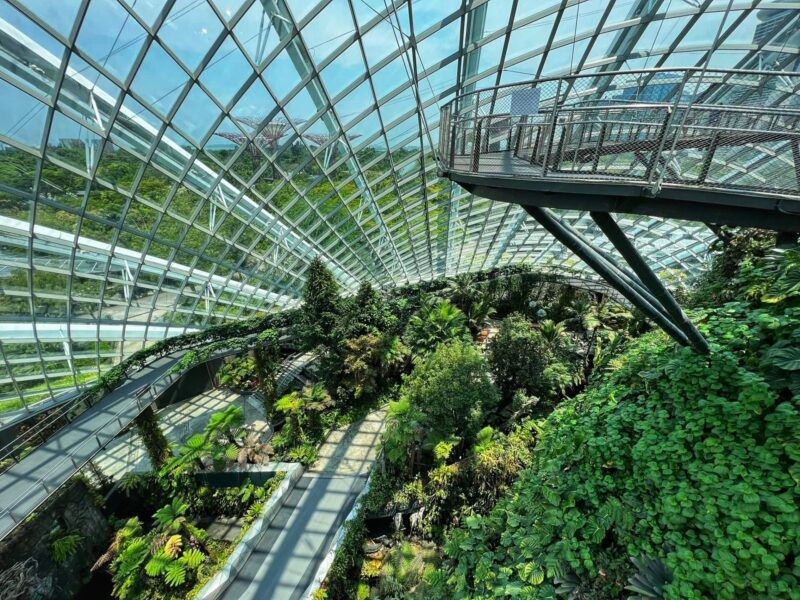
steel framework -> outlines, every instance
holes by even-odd
[[[381,287],[530,261],[543,269],[592,274],[517,205],[489,201],[437,176],[435,154],[440,137],[439,108],[458,94],[482,87],[576,72],[595,74],[598,91],[614,86],[613,72],[621,68],[726,65],[736,68],[794,70],[800,53],[800,11],[789,2],[668,2],[660,0],[444,0],[438,3],[401,0],[8,0],[0,3],[0,215],[4,218],[0,248],[0,410],[27,407],[80,387],[130,353],[165,335],[297,305],[310,259],[321,256],[348,294],[363,280]],[[637,215],[619,220],[648,263],[682,281],[701,271],[711,232],[702,225]],[[562,215],[567,223],[605,250],[612,251],[587,213]],[[773,179],[774,161],[769,152],[755,157],[743,179]],[[289,124],[276,143],[266,143],[273,121]],[[739,90],[733,78],[723,76],[716,95]],[[727,147],[722,145],[708,171],[713,176]],[[652,73],[653,90],[665,86]]]

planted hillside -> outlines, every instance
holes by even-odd
[[[562,403],[540,426],[542,431],[530,465],[510,492],[486,515],[475,515],[449,534],[445,549],[449,560],[447,584],[439,587],[443,597],[480,598],[515,596],[529,598],[800,598],[800,511],[800,354],[800,309],[796,298],[800,289],[800,254],[795,250],[761,259],[748,256],[728,281],[712,278],[705,285],[717,285],[716,296],[740,299],[693,315],[713,347],[710,356],[701,356],[668,341],[662,334],[646,334],[610,363],[610,371],[585,393]]]

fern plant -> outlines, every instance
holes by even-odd
[[[60,564],[64,562],[74,554],[83,541],[83,537],[79,534],[75,533],[67,533],[51,540],[50,549],[51,556],[56,563]]]

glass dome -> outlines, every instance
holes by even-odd
[[[347,292],[366,280],[381,288],[526,262],[541,269],[581,273],[587,269],[517,206],[478,198],[436,175],[439,108],[460,92],[554,75],[648,68],[702,67],[800,70],[800,3],[717,0],[416,0],[0,0],[0,389],[0,410],[16,410],[83,385],[126,356],[152,341],[219,322],[298,306],[308,264],[319,255]],[[701,271],[713,234],[704,224],[620,215],[620,223],[656,272],[674,283]],[[612,252],[587,214],[563,213],[574,227]]]

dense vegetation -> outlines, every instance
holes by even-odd
[[[626,598],[800,598],[800,516],[797,510],[800,499],[800,406],[800,250],[770,251],[771,237],[757,232],[726,231],[711,270],[691,291],[692,317],[711,344],[712,354],[703,357],[676,345],[660,332],[647,333],[640,320],[579,293],[538,294],[534,284],[519,309],[495,303],[503,317],[483,365],[471,362],[457,318],[442,316],[442,338],[419,348],[412,371],[399,389],[384,439],[385,468],[374,473],[372,488],[333,566],[323,595],[332,598]],[[363,547],[372,514],[411,514],[411,521],[376,550],[373,541]],[[474,279],[465,278],[436,290],[456,305],[473,295]],[[428,318],[433,302],[418,302],[418,318]],[[465,369],[476,368],[465,383],[458,374]]]
[[[357,516],[349,525],[319,598],[568,598],[594,600],[621,598],[800,598],[800,484],[800,249],[773,251],[769,234],[724,230],[712,269],[683,298],[712,349],[706,357],[679,346],[607,297],[550,281],[520,268],[426,283],[381,294],[365,283],[354,297],[344,298],[323,263],[316,259],[309,269],[304,309],[293,317],[290,328],[302,349],[319,355],[318,383],[280,395],[273,384],[280,351],[274,333],[249,332],[240,338],[256,341],[254,351],[228,363],[219,376],[227,386],[262,392],[265,416],[279,426],[269,443],[239,432],[243,418],[233,407],[211,417],[206,428],[166,457],[152,418],[141,419],[140,429],[160,470],[138,482],[152,497],[155,523],[122,522],[123,538],[145,540],[131,550],[132,568],[117,553],[111,562],[119,597],[128,589],[167,598],[203,583],[206,565],[218,564],[225,553],[179,517],[186,512],[251,514],[251,496],[266,497],[251,485],[226,491],[201,491],[190,477],[197,472],[223,469],[234,462],[261,462],[273,458],[311,463],[326,432],[388,402],[388,417],[380,460]],[[202,358],[213,344],[188,356],[184,367]],[[374,530],[388,520],[391,530]]]
[[[796,304],[800,267],[796,250],[759,260],[746,252],[728,280],[713,273],[702,283],[712,299],[740,298],[693,314],[713,347],[707,358],[675,346],[660,334],[647,334],[614,361],[611,373],[583,395],[564,403],[544,422],[531,465],[512,490],[487,516],[475,516],[449,535],[445,548],[451,564],[447,597],[492,597],[510,594],[549,599],[555,594],[586,598],[611,598],[626,595],[624,588],[647,597],[682,598],[762,598],[799,597],[800,567],[795,560],[800,549],[798,410],[800,311]]]

